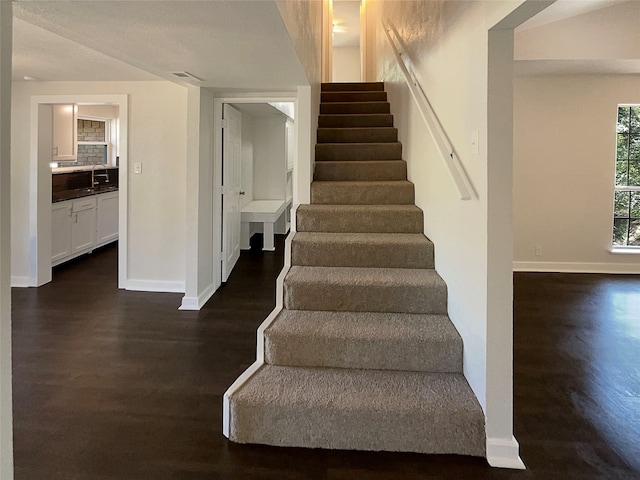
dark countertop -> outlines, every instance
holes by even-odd
[[[115,191],[119,191],[117,186],[100,186],[96,188],[82,188],[67,190],[60,192],[54,192],[52,195],[52,203],[55,203],[68,200],[106,193]]]

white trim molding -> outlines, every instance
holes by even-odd
[[[256,361],[236,379],[223,395],[223,434],[229,439],[231,421],[230,414],[230,397],[246,383],[265,363],[264,356],[264,332],[275,320],[283,308],[284,298],[284,280],[291,267],[291,244],[296,232],[296,225],[295,220],[298,203],[292,208],[291,217],[292,219],[291,230],[285,241],[284,255],[285,255],[283,268],[276,281],[276,303],[275,307],[271,313],[259,327],[257,333],[257,340]]]
[[[615,274],[640,274],[640,263],[599,263],[577,262],[533,262],[513,261],[513,270],[517,272],[537,272],[560,273],[592,273]]]
[[[182,300],[181,306],[177,309],[182,310],[200,310],[205,304],[213,295],[218,288],[211,283],[198,297],[189,297],[185,295]]]
[[[185,285],[184,281],[177,281],[173,282],[169,281],[143,280],[135,280],[129,279],[126,283],[125,288],[126,290],[135,291],[160,292],[173,293],[185,293]]]
[[[486,446],[487,460],[490,466],[494,467],[503,468],[518,469],[523,470],[527,468],[519,456],[519,444],[513,435],[510,439],[504,438],[487,438]]]
[[[33,286],[32,282],[30,277],[26,276],[12,276],[11,279],[11,287],[16,287],[21,288]]]

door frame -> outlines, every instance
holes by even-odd
[[[126,289],[128,280],[128,237],[127,233],[128,217],[128,98],[128,94],[108,95],[94,95],[68,94],[64,95],[31,95],[30,141],[29,200],[29,272],[28,286],[37,287],[52,281],[51,252],[51,198],[52,184],[49,162],[39,162],[39,110],[41,105],[60,104],[115,105],[119,107],[119,229],[118,254],[118,288]]]
[[[215,275],[215,291],[222,285],[222,269],[223,253],[222,249],[223,221],[222,185],[223,173],[222,149],[223,109],[223,104],[260,104],[278,102],[294,102],[295,117],[298,113],[298,97],[296,92],[275,92],[270,94],[258,93],[234,96],[224,94],[214,99],[214,116],[213,173],[215,181],[213,191],[213,225],[220,228],[219,234],[214,233],[214,257],[217,268]],[[294,133],[297,141],[299,129],[299,123],[296,117],[294,121],[295,128]],[[294,162],[294,172],[297,166],[297,156]]]

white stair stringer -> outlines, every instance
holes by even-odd
[[[270,327],[283,309],[284,293],[284,284],[285,278],[289,271],[291,266],[291,244],[296,232],[296,212],[299,205],[297,204],[292,206],[291,213],[291,221],[290,232],[285,240],[284,255],[284,264],[282,270],[276,280],[276,294],[275,298],[276,304],[269,316],[262,322],[257,331],[256,361],[242,373],[226,391],[223,396],[223,433],[225,437],[230,438],[230,398],[246,383],[250,380],[265,363],[264,347],[265,343],[264,333],[266,329]]]

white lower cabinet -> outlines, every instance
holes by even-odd
[[[95,247],[96,231],[96,200],[95,196],[91,196],[72,202],[72,226],[71,233],[72,243],[71,248],[73,254],[80,254],[91,250]]]
[[[119,195],[117,191],[114,192],[97,195],[97,229],[96,246],[101,246],[118,239],[119,229],[118,219],[119,201]]]
[[[52,267],[83,254],[91,252],[94,248],[104,245],[118,239],[118,192],[111,192],[73,200],[64,201],[52,204]]]
[[[72,229],[72,201],[66,201],[52,204],[52,264],[55,265],[72,255],[71,243]]]

